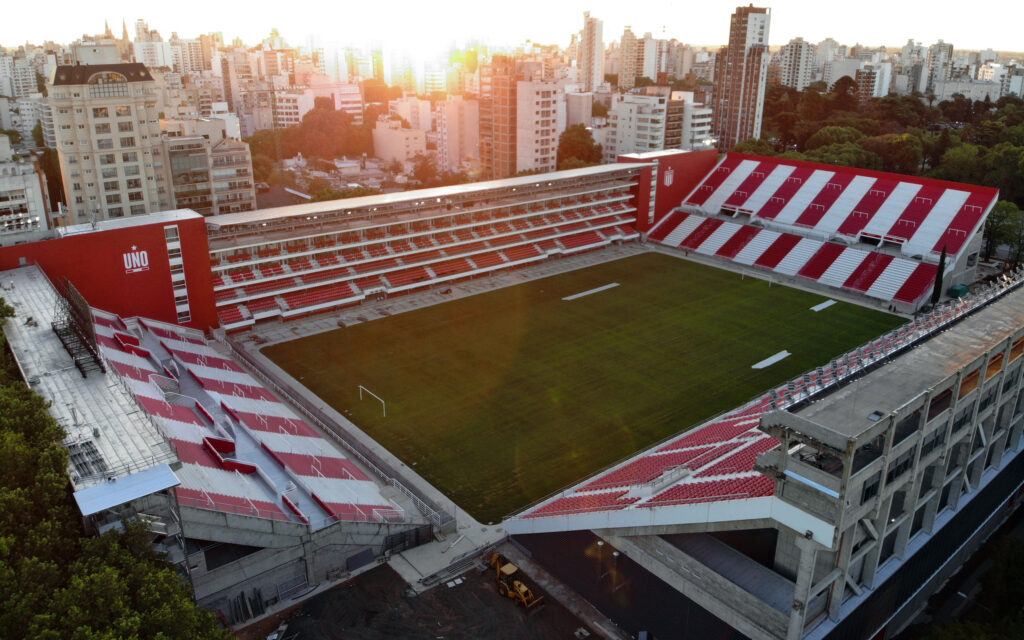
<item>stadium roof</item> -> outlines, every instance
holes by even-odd
[[[164,223],[171,223],[187,219],[202,218],[202,215],[190,209],[179,209],[151,213],[146,215],[111,219],[88,223],[57,227],[58,233],[63,236],[115,229],[129,228]]]
[[[35,265],[5,271],[0,276],[5,288],[3,295],[15,309],[17,315],[6,322],[4,331],[17,362],[30,387],[50,403],[49,412],[67,433],[64,443],[69,449],[69,466],[73,487],[77,490],[174,460],[174,455],[155,425],[141,413],[126,389],[106,376],[93,374],[84,379],[51,326],[56,314],[58,294],[42,271]]]
[[[903,253],[909,256],[937,254],[945,248],[951,254],[957,254],[975,234],[998,197],[998,189],[927,178],[778,158],[729,153],[719,163],[683,201],[682,208],[713,215],[723,211],[793,228],[795,234],[825,239],[844,238],[850,241],[891,242],[900,245]]]
[[[976,359],[981,351],[1014,334],[1019,327],[1024,326],[1024,289],[1017,289],[1003,297],[998,303],[991,305],[964,319],[952,330],[940,333],[882,367],[793,413],[845,438],[856,439],[878,423],[869,416],[876,410],[886,415],[897,410],[916,392],[932,387]]]
[[[150,468],[75,492],[74,497],[83,516],[88,516],[125,504],[142,497],[177,486],[181,483],[167,464],[161,464]]]
[[[639,163],[603,165],[482,182],[462,184],[403,192],[382,194],[313,203],[307,203],[275,208],[211,216],[207,217],[207,226],[212,229],[220,229],[236,225],[249,225],[271,220],[278,220],[290,217],[315,215],[342,210],[434,199],[477,193],[493,189],[508,189],[523,186],[538,186],[543,182],[549,182],[635,171],[645,165]]]

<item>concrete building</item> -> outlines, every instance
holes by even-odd
[[[79,64],[93,65],[104,64],[116,64],[121,62],[121,49],[116,41],[110,40],[101,40],[99,41],[79,41],[71,44],[71,52],[72,62]]]
[[[715,65],[715,87],[713,104],[714,132],[720,149],[728,149],[745,139],[760,138],[768,61],[768,43],[770,20],[770,9],[750,6],[737,8],[731,18],[729,44],[719,51]]]
[[[516,172],[529,171],[545,172],[557,170],[557,152],[559,136],[565,129],[566,116],[564,91],[557,84],[544,82],[518,81],[516,87]]]
[[[856,79],[857,71],[864,67],[865,63],[861,60],[856,58],[839,58],[826,63],[823,70],[823,79],[829,88],[833,87],[838,80],[843,77],[848,77],[851,79]]]
[[[781,84],[803,91],[813,80],[815,68],[815,53],[814,46],[800,38],[795,38],[782,47],[780,54],[781,72]]]
[[[603,147],[604,163],[611,163],[620,155],[640,153],[664,149],[669,98],[665,96],[629,93],[614,96],[607,118],[608,126]]]
[[[582,83],[584,91],[593,91],[604,82],[604,61],[603,24],[601,20],[591,17],[589,12],[584,12],[584,26],[579,44],[579,50],[578,57]]]
[[[34,234],[49,228],[49,210],[45,176],[31,157],[30,159],[14,158],[8,136],[0,134],[0,246],[34,239]]]
[[[188,208],[204,215],[215,215],[255,209],[255,196],[249,144],[230,138],[227,134],[224,121],[217,119],[176,119],[160,121],[163,134],[162,145],[166,158],[166,180],[173,198],[173,207],[180,209]]]
[[[635,88],[636,78],[641,75],[644,65],[644,50],[643,42],[636,37],[627,25],[620,40],[620,67],[618,79],[618,91],[626,92]]]
[[[918,88],[920,92],[926,94],[935,90],[936,84],[947,82],[953,78],[953,44],[944,42],[940,39],[937,43],[928,48]]]
[[[888,95],[891,86],[892,76],[892,63],[882,63],[866,65],[862,68],[857,70],[854,78],[857,84],[857,93],[859,101],[863,101],[873,98],[879,98]]]
[[[49,103],[52,112],[59,160],[72,223],[143,214],[170,208],[172,200],[164,181],[155,81],[143,64],[61,66],[56,68],[49,82]]]
[[[402,127],[402,122],[389,116],[381,115],[378,120],[372,133],[374,156],[386,161],[408,162],[417,154],[424,154],[426,150],[426,132],[416,129],[407,129]]]
[[[571,92],[567,91],[565,95],[566,105],[566,127],[576,124],[582,124],[588,127],[592,124],[593,117],[592,112],[593,108],[594,94],[589,92]]]
[[[148,68],[159,69],[174,69],[174,57],[170,43],[161,41],[140,41],[136,40],[133,44],[133,51],[134,59]]]
[[[0,52],[0,95],[14,98],[27,97],[38,91],[35,71],[27,59],[23,57],[17,57]]]
[[[405,97],[397,100],[393,100],[388,103],[389,114],[404,118],[411,128],[430,132],[434,127],[431,101],[413,97]]]
[[[517,105],[516,94],[517,80],[514,58],[496,54],[483,71],[481,79],[480,130],[481,159],[485,177],[493,179],[509,177],[517,172],[516,165]]]
[[[438,170],[443,171],[459,171],[464,169],[474,172],[480,168],[479,105],[478,100],[467,100],[460,96],[450,96],[447,100],[436,104],[434,113],[438,142]]]
[[[314,108],[316,96],[311,89],[291,89],[282,91],[274,91],[273,96],[274,103],[273,122],[273,128],[277,129],[298,126],[306,114]],[[254,127],[253,132],[260,129]]]

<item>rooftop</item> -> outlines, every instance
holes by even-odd
[[[121,64],[87,65],[60,65],[55,68],[51,76],[51,82],[54,86],[67,85],[79,85],[88,84],[91,77],[98,73],[117,73],[122,75],[130,82],[137,82],[152,81],[153,77],[143,63],[123,63]]]
[[[190,209],[180,209],[156,212],[145,215],[97,221],[96,223],[86,223],[57,228],[57,232],[62,236],[74,235],[114,229],[120,229],[164,223],[171,223],[196,218],[203,218],[203,216]]]
[[[937,384],[977,358],[978,354],[1011,335],[1024,325],[1024,289],[1017,289],[972,315],[965,318],[952,330],[944,331],[894,359],[884,367],[879,368],[835,391],[816,402],[793,413],[847,438],[855,439],[872,428],[877,423],[868,416],[876,411],[887,414],[897,410],[918,393]]]
[[[64,441],[70,453],[69,471],[74,488],[78,490],[157,465],[174,461],[174,454],[155,426],[140,410],[125,387],[117,383],[117,376],[95,372],[84,379],[50,325],[54,318],[58,294],[42,271],[35,265],[5,271],[0,276],[3,297],[15,308],[16,316],[7,321],[4,330],[21,371],[32,388],[50,403],[49,411],[68,433]]]
[[[221,229],[235,225],[250,225],[265,221],[319,214],[336,211],[340,208],[352,209],[450,197],[496,189],[537,186],[542,181],[548,182],[595,176],[602,176],[633,171],[644,165],[634,164],[619,164],[595,166],[536,175],[522,176],[505,179],[375,195],[314,203],[309,203],[206,217],[207,224],[210,229]]]

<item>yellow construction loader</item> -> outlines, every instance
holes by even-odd
[[[494,553],[491,557],[489,565],[495,570],[499,594],[505,597],[515,599],[524,605],[525,609],[531,609],[542,601],[543,597],[536,597],[530,587],[520,579],[522,575],[517,566],[508,561],[499,553]]]

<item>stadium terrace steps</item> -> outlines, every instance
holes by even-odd
[[[762,219],[815,231],[818,238],[840,233],[855,242],[864,237],[887,239],[903,244],[903,255],[934,257],[945,247],[950,254],[958,254],[976,230],[985,213],[994,204],[997,193],[993,189],[923,178],[775,158],[761,158],[730,152],[702,181],[682,204],[710,215],[724,211],[740,211]],[[651,235],[653,240],[676,246],[666,238],[668,230],[659,226]]]
[[[554,255],[569,254],[640,238],[634,226],[636,211],[624,202],[610,200],[628,198],[624,193],[610,191],[602,196],[553,198],[555,204],[537,203],[502,212],[452,213],[450,217],[404,223],[406,235],[390,226],[355,232],[323,234],[286,245],[283,251],[275,247],[254,252],[240,249],[222,250],[223,259],[213,258],[218,287],[215,296],[220,324],[228,330],[243,328],[261,319],[278,315],[288,317],[361,302],[367,294],[397,293],[542,260]],[[329,284],[349,287],[328,290]],[[257,265],[234,266],[256,260]],[[363,277],[380,276],[371,283]],[[310,297],[301,294],[305,291],[313,291]]]
[[[384,498],[366,473],[327,441],[239,366],[209,346],[199,332],[141,319],[133,321],[129,342],[115,339],[120,331],[130,331],[124,323],[97,313],[96,331],[103,340],[101,352],[116,373],[124,377],[140,408],[159,425],[159,430],[168,439],[182,464],[176,473],[182,485],[176,489],[181,507],[220,511],[245,516],[322,526],[327,519],[385,522],[406,522],[404,511]],[[279,492],[292,478],[295,489]],[[176,364],[163,367],[169,356]]]

